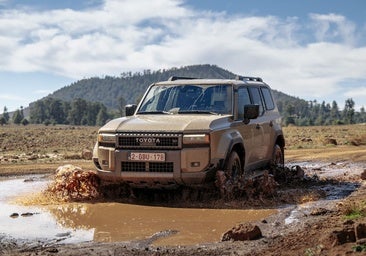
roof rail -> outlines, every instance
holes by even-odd
[[[186,77],[176,76],[171,76],[168,80],[168,81],[183,80],[187,80],[196,79],[198,78]]]
[[[246,81],[250,81],[263,82],[263,79],[259,77],[253,77],[243,76],[237,75],[235,79],[238,80]]]

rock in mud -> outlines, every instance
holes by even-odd
[[[86,160],[90,160],[92,159],[92,155],[93,155],[92,151],[88,149],[84,149],[82,152],[82,156],[81,154],[82,159]]]
[[[243,224],[239,224],[234,227],[222,235],[221,241],[237,241],[254,240],[258,239],[262,237],[262,233],[260,229],[257,225],[254,225],[249,223],[245,223]]]
[[[360,245],[366,245],[366,238],[361,239],[357,240],[357,244]]]
[[[366,180],[366,168],[361,174],[361,176],[360,176],[362,180]]]
[[[337,140],[333,138],[325,138],[324,143],[326,145],[338,145]]]
[[[333,247],[347,243],[352,243],[357,242],[357,244],[361,244],[365,242],[366,240],[366,223],[350,221],[346,221],[344,224],[344,228],[341,230],[335,230],[329,234],[329,241],[330,243]]]
[[[330,236],[331,243],[333,247],[343,244],[347,243],[351,243],[356,242],[356,239],[354,230],[351,228],[344,228],[343,230],[337,231],[333,231]]]
[[[358,240],[363,239],[365,239],[366,237],[366,223],[357,223],[355,226],[356,239]]]
[[[27,213],[22,213],[21,216],[24,217],[29,217],[34,215],[34,213],[26,212]]]
[[[64,233],[59,233],[54,236],[58,237],[67,237],[71,235],[71,232],[66,232]]]
[[[315,216],[324,215],[328,213],[330,211],[324,208],[315,208],[317,209],[313,209],[310,214],[311,216]]]
[[[19,216],[19,214],[17,213],[13,213],[9,216],[12,218],[18,218]]]

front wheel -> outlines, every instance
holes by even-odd
[[[272,160],[271,162],[272,166],[277,167],[283,168],[284,166],[284,151],[277,143],[274,147],[272,156]]]
[[[284,150],[285,149],[281,148],[277,143],[274,147],[272,155],[271,166],[270,165],[271,171],[271,172],[275,177],[278,173],[278,170],[280,170],[280,173],[284,168]]]
[[[239,180],[242,173],[242,167],[241,162],[239,156],[236,151],[232,151],[229,156],[227,163],[226,163],[224,171],[225,171],[226,180],[231,182],[232,183]]]

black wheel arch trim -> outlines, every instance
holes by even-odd
[[[231,153],[234,149],[237,151],[239,150],[235,149],[239,147],[239,148],[241,152],[237,152],[241,161],[242,167],[243,170],[244,168],[244,159],[245,151],[244,142],[242,138],[240,137],[237,138],[233,139],[230,143],[227,149],[224,160],[222,162],[221,160],[221,164],[220,168],[224,170],[225,166],[227,163]]]

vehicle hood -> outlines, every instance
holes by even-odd
[[[209,131],[215,129],[219,129],[222,125],[226,124],[230,118],[230,116],[204,115],[135,115],[137,116],[126,117],[112,120],[100,129],[100,131],[105,132],[180,132]]]

